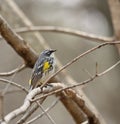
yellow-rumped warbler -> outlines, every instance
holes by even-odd
[[[42,85],[47,78],[49,78],[50,75],[54,72],[55,68],[55,60],[54,55],[53,53],[57,50],[52,50],[52,49],[50,50],[45,50],[42,52],[41,53],[39,57],[34,66],[32,73],[32,75],[29,81],[30,89],[31,90],[38,86]]]

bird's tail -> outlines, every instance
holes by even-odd
[[[30,86],[29,90],[30,92],[33,88],[32,82],[30,78],[29,82],[29,86]]]

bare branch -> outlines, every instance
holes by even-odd
[[[115,40],[115,37],[110,37],[96,36],[96,35],[85,32],[78,30],[68,28],[64,27],[47,26],[33,26],[29,27],[22,27],[14,30],[18,33],[32,32],[34,31],[49,32],[61,33],[71,35],[80,37],[90,40],[97,42],[99,41],[100,42],[108,42],[112,41],[111,42]]]
[[[30,124],[42,117],[45,113],[46,112],[47,114],[54,106],[55,108],[55,106],[59,101],[60,98],[58,98],[51,104],[52,105],[48,107],[45,111],[45,112],[43,112],[39,115],[29,121],[23,124]]]
[[[27,27],[30,27],[34,25],[32,21],[28,18],[22,10],[16,3],[16,2],[13,1],[15,0],[5,0],[8,4],[10,7],[14,12],[20,19],[20,20],[22,23],[23,24]],[[42,35],[38,32],[33,32],[33,35],[32,36],[36,38],[40,44],[39,45],[41,45],[47,48],[49,47],[45,44],[44,45],[40,43],[44,43],[45,41],[45,40]]]
[[[76,100],[75,101],[80,107],[83,111],[88,117],[92,124],[94,122],[95,123],[99,123],[100,120],[104,121],[102,118],[100,119],[100,115],[95,115],[95,111],[91,111],[85,104],[85,101],[78,96],[79,95],[74,92],[75,91],[70,90],[68,90],[67,93],[69,92],[68,91],[73,95],[72,96],[72,99]],[[71,86],[56,90],[42,96],[40,97],[43,98],[49,96],[47,95],[52,95],[62,91],[65,90],[66,91],[68,89],[73,88],[79,86],[84,85],[92,81],[96,78],[101,76],[107,73],[117,66],[118,65],[120,64],[120,60],[112,66],[107,69],[104,71],[98,74],[96,74],[89,79],[78,84]],[[39,97],[40,98],[35,98],[33,101],[39,100],[41,98]],[[71,96],[71,95],[69,95],[67,96]],[[72,91],[72,93],[70,92]]]
[[[14,74],[23,70],[26,66],[25,64],[22,65],[16,68],[15,69],[8,72],[2,72],[1,71],[0,76],[10,76]]]
[[[61,91],[62,95],[60,95],[60,99],[61,97],[60,101],[61,99],[62,103],[66,105],[67,110],[69,110],[69,111],[72,115],[74,117],[75,121],[80,123],[84,121],[85,121],[85,120],[82,114],[81,115],[81,110],[76,104],[74,101],[71,101],[73,100],[67,97],[69,96],[67,96],[62,92]],[[33,113],[39,106],[38,104],[35,104],[34,108],[31,109],[30,112],[29,112],[24,116],[23,117],[23,118],[18,121],[17,124],[23,124],[28,117],[30,117],[31,113],[32,115]],[[61,87],[65,86],[60,83],[59,85],[62,85],[57,88]],[[50,87],[51,88],[54,86],[55,86],[55,82],[54,85],[52,84],[51,86],[52,86],[52,87]],[[46,87],[45,89],[42,91],[45,91]],[[58,85],[57,83],[56,86]],[[44,98],[46,98],[45,96]],[[72,103],[72,106],[71,104]]]
[[[32,100],[33,102],[45,97],[55,94],[59,92],[64,91],[71,88],[76,88],[74,87],[85,85],[90,82],[94,80],[95,78],[100,77],[104,75],[120,64],[120,60],[112,66],[107,69],[106,70],[102,72],[97,74],[95,72],[95,75],[94,75],[88,79],[77,84],[70,86],[65,87],[61,89],[56,90],[52,92],[49,92],[49,93],[39,97]]]
[[[18,120],[17,124],[23,124],[35,111],[39,108],[39,104],[35,104],[30,110],[31,111],[26,112],[24,116],[19,120]],[[43,102],[46,98],[46,97],[42,99],[38,102],[41,104],[43,103]]]
[[[61,84],[56,83],[58,84],[53,83],[52,85],[51,83],[52,87],[50,86],[48,86],[44,88],[41,90],[41,88],[38,88],[40,87],[34,89],[30,92],[29,92],[24,101],[23,105],[17,109],[13,111],[4,117],[3,121],[1,121],[1,124],[7,124],[13,119],[17,117],[17,116],[22,114],[26,112],[30,106],[31,104],[31,99],[35,97],[36,95],[42,93],[40,92],[45,93],[47,93],[51,91],[53,91],[62,87]]]
[[[16,83],[12,81],[6,79],[0,78],[0,82],[1,81],[5,83],[7,83],[16,87],[22,90],[26,93],[28,93],[28,90],[24,87],[19,84]]]
[[[107,0],[108,2],[111,14],[113,26],[114,27],[114,31],[115,35],[117,38],[118,39],[120,40],[120,10],[119,12],[120,5],[120,1],[118,0]]]
[[[10,44],[19,55],[24,58],[25,61],[28,66],[33,67],[34,64],[37,58],[37,56],[35,52],[31,48],[22,38],[13,31],[9,25],[0,14],[0,33],[7,42],[9,44]]]
[[[78,103],[77,104],[87,116],[88,117],[88,121],[89,123],[87,124],[103,124],[100,122],[104,122],[104,121],[100,115],[101,114],[97,114],[95,110],[94,112],[94,108],[93,110],[90,110],[88,106],[84,100],[85,99],[79,96],[79,95],[75,93],[76,92],[70,89],[67,91],[67,95],[72,99],[76,102],[74,103]]]
[[[120,40],[120,13],[119,9],[120,7],[120,1],[118,0],[107,0],[108,2],[109,8],[111,13],[110,13],[112,18],[112,22],[114,30],[114,35],[115,35],[117,40]],[[120,45],[119,44],[115,45],[117,46],[119,54],[120,54]]]
[[[22,92],[22,90],[21,89],[13,88],[14,89],[9,89],[3,94],[5,95],[14,93],[18,92]],[[5,90],[1,90],[0,93],[1,93]]]
[[[42,86],[41,84],[41,88],[46,84],[48,83],[50,79],[51,79],[57,75],[62,71],[64,70],[69,66],[74,63],[81,58],[86,55],[94,51],[95,51],[95,50],[107,45],[111,45],[120,44],[120,41],[117,41],[113,42],[108,42],[104,43],[92,48],[81,54],[76,57],[70,61],[66,64],[60,69],[47,79],[43,84]]]
[[[83,70],[89,75],[89,77],[93,78],[92,77],[92,76],[88,70],[86,69]]]
[[[96,75],[99,77],[107,73],[117,66],[118,65],[120,64],[120,59],[118,62],[104,71]]]
[[[76,123],[76,124],[80,124],[86,120],[86,116],[79,106],[68,96],[66,92],[61,92],[57,94],[58,97],[59,95],[62,103],[64,103],[62,104],[66,106],[67,111],[71,114],[73,118]]]
[[[44,114],[45,114],[52,124],[56,124],[54,120],[53,120],[49,114],[50,113],[47,113],[39,102],[38,103],[39,107],[40,107]]]
[[[48,113],[45,113],[48,118],[52,123],[52,124],[56,124],[53,119],[52,119]],[[6,87],[4,91],[2,92],[3,96],[7,91],[10,84],[10,82],[9,82]],[[41,108],[43,112],[45,112],[43,106],[42,108],[41,104],[38,103],[39,107]]]

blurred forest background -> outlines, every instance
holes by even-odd
[[[106,0],[14,0],[17,5],[21,10],[34,25],[39,26],[58,26],[67,27],[94,34],[100,36],[113,37],[114,33],[110,13],[108,4]],[[85,93],[98,110],[105,120],[107,124],[119,124],[120,120],[120,84],[120,66],[117,67],[105,75],[88,84],[84,89]],[[98,71],[101,72],[114,64],[119,60],[119,56],[117,48],[114,46],[105,46],[84,57],[78,61],[67,69],[68,73],[78,82],[84,81],[90,76],[83,70],[86,69],[92,74],[96,73],[95,72],[95,67],[96,61],[98,64]],[[101,43],[84,39],[79,37],[58,33],[45,32],[41,32],[41,34],[52,49],[57,49],[56,55],[60,61],[63,65],[65,64],[78,55],[95,46]],[[11,70],[15,68],[23,63],[23,61],[11,47],[2,39],[0,39],[0,72],[6,72]],[[16,14],[18,13],[13,10],[8,2],[10,0],[0,0],[0,13],[12,27],[13,29],[25,26],[25,24],[21,21],[21,17]],[[65,123],[74,124],[74,120],[72,118],[60,102],[49,112],[57,124]],[[4,100],[4,105],[5,115],[16,108],[22,104],[26,94],[22,93],[7,94]],[[32,70],[28,68],[23,71],[16,74],[12,80],[28,88],[28,81]],[[31,33],[25,33],[21,35],[32,47],[38,54],[44,49],[39,41],[33,36],[31,31]],[[42,118],[35,122],[35,124],[42,122],[48,124],[50,123],[46,116],[42,117]],[[44,103],[43,106],[45,107],[49,106],[50,102],[56,98],[50,96]],[[5,84],[0,82],[0,91],[5,87]],[[33,116],[37,115],[41,111],[39,110]],[[11,80],[12,77],[5,77]],[[64,77],[60,80],[64,82]]]

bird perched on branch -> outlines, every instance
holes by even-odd
[[[46,79],[50,77],[53,72],[54,74],[55,66],[55,62],[54,53],[56,50],[51,49],[49,50],[45,50],[42,52],[41,53],[39,57],[34,66],[31,77],[29,81],[30,89],[31,90],[37,87],[42,85]]]

